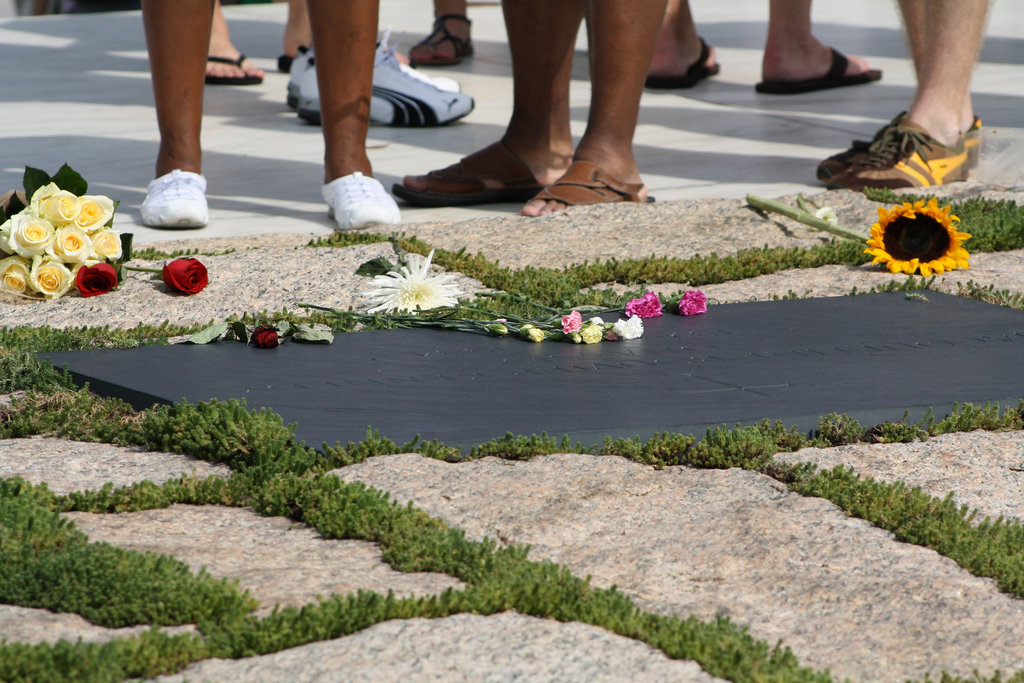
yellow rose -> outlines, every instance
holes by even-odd
[[[109,197],[99,195],[95,196],[85,195],[80,198],[80,212],[73,222],[88,233],[92,233],[102,228],[110,221],[114,214],[114,203]]]
[[[56,230],[53,242],[46,250],[47,254],[66,263],[81,263],[87,260],[93,251],[92,241],[82,229],[72,225]]]
[[[56,299],[66,293],[74,284],[74,279],[70,270],[60,262],[48,257],[34,256],[30,274],[30,288],[42,294],[48,299]]]
[[[588,344],[598,343],[602,340],[604,332],[604,328],[594,323],[590,323],[581,330],[580,335],[583,343]]]
[[[0,244],[8,253],[15,253],[24,257],[30,258],[44,253],[49,246],[55,234],[54,228],[49,222],[26,211],[23,211],[12,218],[6,245]]]
[[[49,200],[57,193],[61,191],[59,187],[54,182],[38,188],[33,194],[29,202],[29,207],[34,215],[41,215],[41,205]]]
[[[0,261],[0,291],[6,291],[20,294],[25,292],[28,285],[30,272],[30,263],[25,259],[18,256],[11,256]]]
[[[42,218],[48,220],[56,226],[62,226],[72,222],[80,215],[81,203],[78,197],[70,192],[61,190],[49,197],[44,201],[40,202],[38,215]]]
[[[115,261],[121,258],[122,254],[122,245],[120,236],[109,229],[102,229],[92,235],[91,239],[92,245],[92,250],[91,259],[99,261]]]

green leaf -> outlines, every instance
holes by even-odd
[[[283,319],[276,323],[275,328],[280,338],[290,337],[295,332],[296,328],[290,321]]]
[[[23,177],[23,182],[27,199],[30,201],[35,191],[51,182],[50,176],[44,170],[26,166]]]
[[[18,193],[13,193],[8,202],[6,211],[7,217],[11,217],[23,211],[26,207]]]
[[[210,326],[194,334],[184,341],[185,343],[198,344],[205,344],[216,341],[228,330],[228,323],[222,322]]]
[[[303,343],[310,343],[329,344],[333,343],[334,337],[333,333],[327,330],[314,330],[311,326],[304,324],[299,324],[295,329],[291,337],[292,341]]]
[[[82,176],[65,163],[51,179],[61,189],[72,193],[79,197],[87,193],[88,184]]]
[[[229,340],[232,336],[237,339],[237,340],[247,344],[250,340],[250,334],[246,325],[242,321],[237,321],[230,324],[225,338]]]
[[[129,261],[131,258],[134,233],[121,233],[120,238],[122,249],[122,255],[118,262],[119,263],[123,263]]]
[[[377,275],[384,275],[389,272],[397,270],[397,266],[393,264],[384,257],[377,257],[360,265],[355,274],[368,277],[373,277]]]

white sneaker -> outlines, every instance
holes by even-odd
[[[373,76],[370,121],[389,125],[413,127],[445,125],[466,116],[473,110],[474,102],[472,98],[458,91],[442,87],[437,82],[442,79],[431,78],[406,65],[400,63],[394,53],[394,48],[387,45],[391,32],[387,29],[377,47]]]
[[[456,81],[446,78],[432,78],[398,61],[394,54],[394,48],[387,45],[390,31],[386,31],[377,46],[373,76],[373,90],[371,99],[370,122],[395,126],[412,127],[444,125],[463,117],[472,111],[474,103],[472,98],[459,92],[460,86]],[[304,72],[299,80],[298,114],[300,118],[317,125],[321,123],[318,85],[314,67]]]
[[[287,106],[294,109],[298,107],[299,102],[301,78],[306,72],[314,70],[314,55],[312,47],[299,46],[296,57],[293,59],[289,74],[289,80],[287,86]]]
[[[329,207],[329,215],[335,219],[340,230],[356,229],[379,224],[396,224],[401,223],[400,211],[395,201],[378,181],[359,172],[355,172],[349,175],[339,178],[323,186],[322,195]]]
[[[206,225],[209,221],[208,206],[205,194],[207,182],[203,175],[176,169],[149,182],[145,199],[140,209],[143,224],[152,227],[181,228],[198,228]]]

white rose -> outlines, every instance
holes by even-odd
[[[92,250],[91,258],[97,261],[116,261],[122,257],[122,245],[120,236],[109,229],[102,229],[92,235],[91,239],[93,252]]]
[[[40,204],[46,202],[56,194],[62,190],[54,183],[49,184],[38,188],[33,194],[29,202],[29,208],[34,215],[41,216]]]
[[[100,230],[110,221],[114,214],[114,203],[110,198],[100,195],[85,195],[80,198],[80,211],[73,223],[90,234]]]
[[[93,250],[92,242],[83,229],[73,225],[69,225],[56,230],[52,244],[47,248],[46,253],[66,263],[81,263],[88,259]]]
[[[11,218],[11,223],[5,246],[6,251],[28,258],[43,254],[52,241],[55,233],[53,226],[46,220],[33,215],[27,211],[23,211]]]
[[[30,288],[42,294],[48,299],[56,299],[65,294],[74,284],[74,279],[70,270],[62,263],[49,257],[34,256],[30,274]]]
[[[5,291],[19,294],[24,293],[28,286],[30,274],[30,263],[22,257],[18,256],[11,256],[0,261],[0,291]]]

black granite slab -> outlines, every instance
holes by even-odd
[[[941,418],[958,402],[1014,404],[1024,396],[1024,313],[931,291],[919,296],[897,293],[712,306],[707,315],[687,317],[672,315],[646,320],[642,339],[586,345],[550,342],[534,344],[514,339],[426,329],[340,334],[332,346],[288,344],[269,351],[231,342],[44,354],[102,395],[121,397],[139,408],[165,402],[244,398],[250,408],[268,407],[296,426],[298,437],[311,445],[362,440],[369,425],[400,444],[416,435],[467,447],[507,433],[566,435],[590,445],[607,436],[649,436],[661,431],[703,434],[708,426],[756,423],[765,417],[813,431],[819,417],[833,411],[851,415],[868,427],[886,420],[917,419],[930,407]]]

